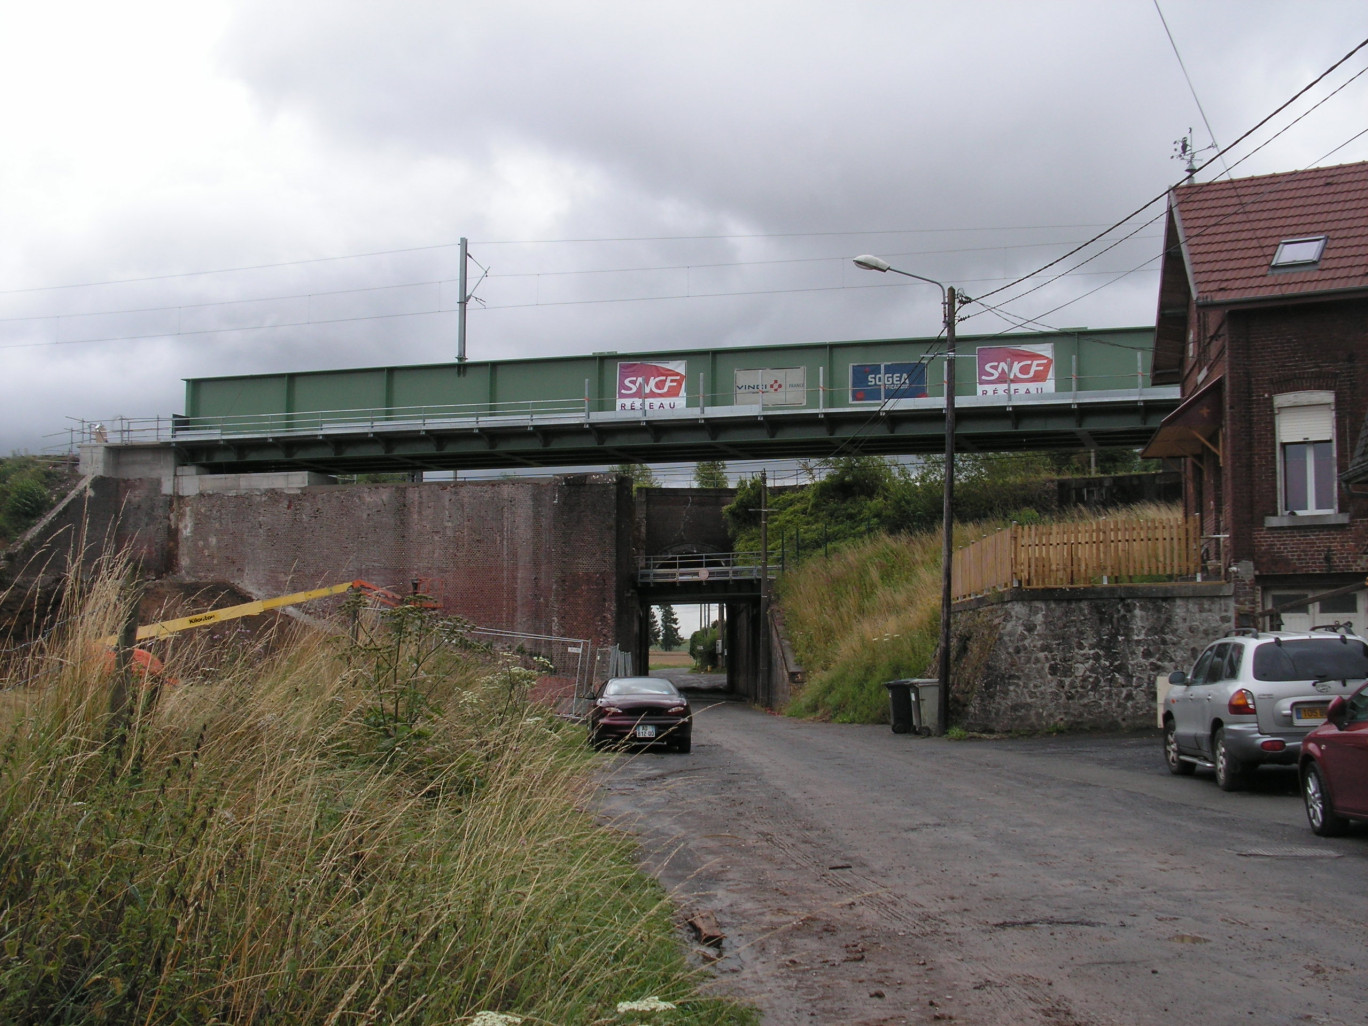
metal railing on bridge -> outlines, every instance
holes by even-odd
[[[669,555],[644,557],[639,561],[638,582],[642,584],[663,584],[712,582],[759,581],[762,575],[762,555],[760,551]],[[780,562],[772,557],[767,568],[770,579],[777,577],[780,570]]]
[[[553,427],[576,423],[640,421],[646,416],[640,409],[621,409],[615,396],[591,396],[587,380],[583,394],[551,398],[403,406],[321,409],[297,409],[227,415],[124,417],[95,420],[73,417],[67,430],[51,438],[63,437],[70,452],[82,443],[151,444],[266,437],[367,435],[400,431],[427,431],[455,427]],[[777,406],[761,399],[742,404],[734,391],[708,391],[702,384],[680,408],[652,412],[648,419],[661,421],[748,416],[781,417],[814,413],[869,413],[943,408],[944,395],[893,398],[878,404],[852,401],[850,384],[821,382],[798,390],[802,399]],[[1043,394],[985,397],[974,394],[958,394],[956,403],[968,410],[979,405],[991,408],[1076,406],[1083,398],[1116,402],[1174,399],[1177,388],[1150,386],[1147,371],[1138,355],[1132,386],[1117,387],[1124,375],[1113,373],[1088,377],[1078,374],[1076,356],[1073,372],[1059,382],[1068,386]]]

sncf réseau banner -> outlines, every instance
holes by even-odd
[[[686,361],[662,361],[658,362],[618,362],[617,410],[670,410],[684,408],[686,404]]]
[[[1055,392],[1053,342],[1010,346],[979,347],[977,351],[978,385],[979,394],[985,396],[1003,396],[1051,393]]]

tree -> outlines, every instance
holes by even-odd
[[[695,485],[700,488],[729,488],[729,481],[725,461],[717,460],[709,461],[701,461],[696,464],[694,478]]]
[[[649,614],[649,638],[652,646],[656,646],[661,644],[662,636],[662,629],[660,620],[658,616],[656,607],[651,607]]]
[[[637,463],[623,463],[614,467],[613,472],[630,478],[633,483],[633,491],[649,487],[658,487],[659,484],[648,464]]]
[[[683,639],[680,633],[677,615],[671,605],[665,605],[661,607],[660,624],[660,643],[663,650],[667,652],[673,651],[680,646]]]

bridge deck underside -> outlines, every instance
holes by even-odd
[[[275,471],[306,468],[328,473],[589,466],[627,462],[664,463],[703,460],[817,458],[853,452],[881,455],[942,452],[944,444],[944,409],[923,402],[905,406],[774,411],[762,408],[672,412],[669,416],[508,417],[411,423],[380,420],[336,430],[288,429],[258,434],[181,433],[170,438],[182,464],[197,465],[210,472]],[[1008,404],[967,397],[957,401],[957,445],[963,450],[1002,451],[1144,446],[1164,416],[1178,406],[1177,388],[1147,388],[1112,394],[1037,397]]]

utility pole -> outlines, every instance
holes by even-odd
[[[952,286],[945,289],[945,323],[946,333],[945,470],[943,500],[942,594],[941,599],[940,646],[938,674],[940,681],[937,699],[937,732],[943,734],[948,727],[950,691],[953,544],[953,502],[956,414],[956,289]]]
[[[956,419],[956,342],[957,294],[955,289],[935,280],[892,267],[887,261],[872,254],[864,254],[853,259],[857,267],[882,273],[891,272],[934,285],[942,290],[946,339],[945,406],[945,457],[943,502],[942,595],[940,628],[938,714],[937,732],[944,734],[948,726],[951,659],[951,635],[953,560],[953,526],[954,514],[953,497]]]
[[[459,241],[459,260],[458,283],[459,292],[458,309],[458,352],[456,358],[459,364],[466,362],[466,330],[467,308],[469,296],[467,283],[468,241],[466,237],[461,237]]]
[[[758,657],[759,677],[757,697],[767,709],[770,705],[770,641],[768,617],[769,603],[768,544],[767,523],[767,473],[762,469],[760,476],[760,497],[761,565],[759,615],[759,646]]]

